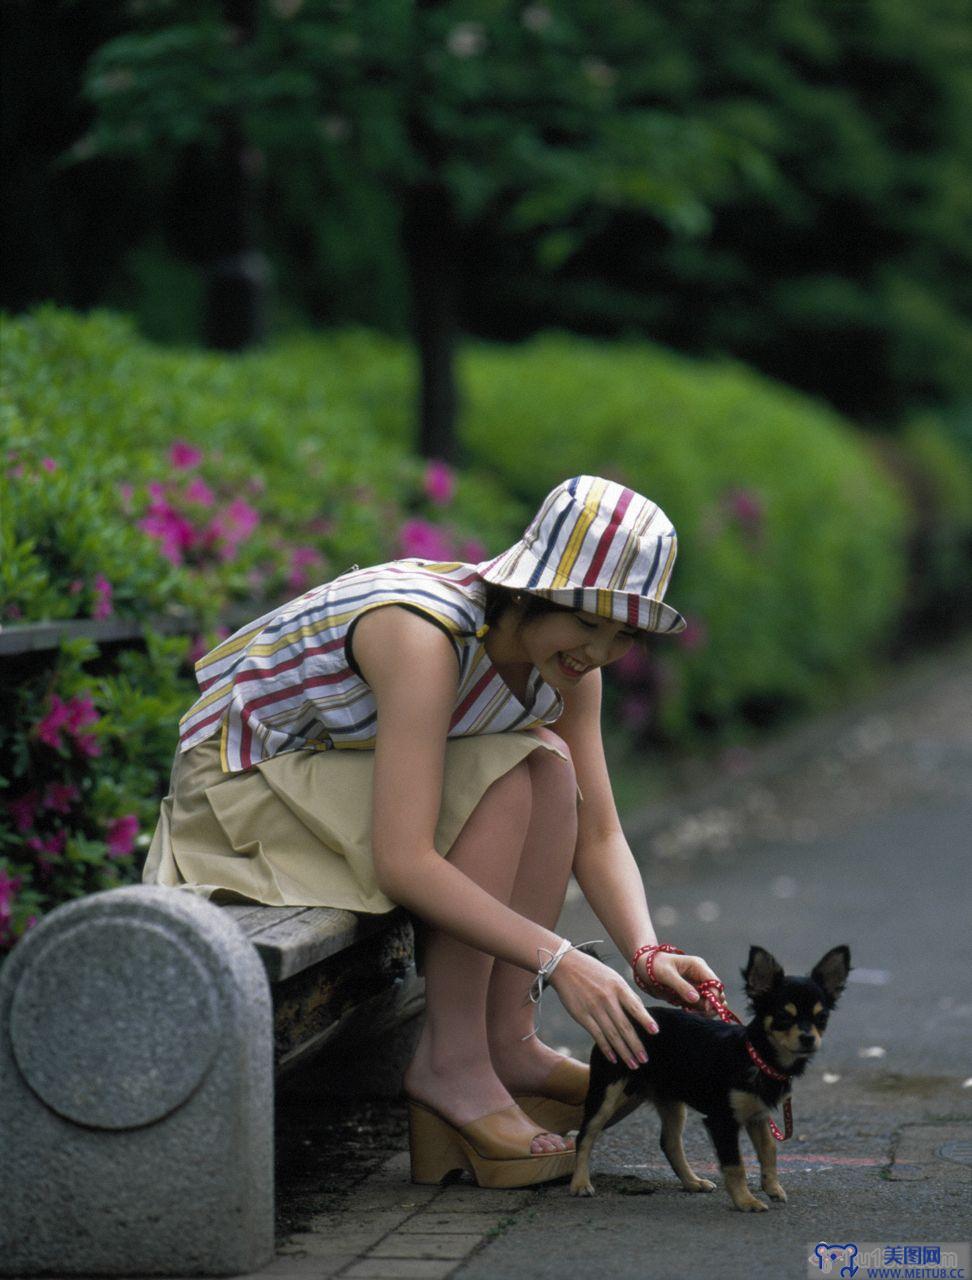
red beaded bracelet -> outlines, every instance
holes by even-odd
[[[631,962],[636,984],[643,990],[651,994],[656,994],[660,991],[670,993],[663,997],[674,1003],[681,1003],[672,989],[656,981],[654,977],[654,960],[658,953],[667,953],[685,955],[684,951],[671,944],[647,944],[636,951]],[[643,981],[637,973],[637,962],[643,955],[647,955],[646,966],[647,982]]]

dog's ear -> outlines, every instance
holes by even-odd
[[[833,1008],[839,996],[844,990],[849,972],[851,968],[849,948],[845,945],[834,947],[824,955],[811,972],[810,977],[824,992],[828,1008]]]
[[[754,1001],[769,994],[784,976],[784,970],[770,953],[759,946],[751,946],[747,965],[742,971],[746,993],[750,1000]]]

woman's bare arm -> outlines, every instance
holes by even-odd
[[[565,711],[554,727],[570,748],[583,801],[579,811],[579,833],[574,865],[574,874],[590,905],[627,962],[641,946],[658,941],[649,913],[642,876],[625,836],[617,812],[605,759],[601,731],[601,671],[592,671],[565,698]],[[659,978],[690,1001],[697,996],[690,982],[716,976],[700,957],[659,955],[654,968]]]

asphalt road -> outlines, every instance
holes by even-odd
[[[969,928],[969,865],[972,841],[972,651],[960,648],[908,671],[902,682],[818,725],[799,742],[779,743],[783,764],[772,761],[773,744],[740,775],[722,780],[659,829],[645,817],[637,845],[661,935],[705,956],[725,982],[730,1008],[745,1011],[739,972],[752,942],[769,948],[790,971],[804,972],[838,942],[850,945],[855,971],[827,1032],[822,1050],[794,1092],[795,1136],[780,1149],[781,1179],[790,1199],[762,1214],[739,1214],[722,1189],[704,1196],[682,1192],[658,1149],[656,1114],[644,1107],[601,1138],[592,1159],[595,1199],[573,1200],[564,1186],[546,1187],[494,1239],[455,1272],[462,1280],[629,1278],[740,1280],[804,1276],[808,1251],[818,1242],[932,1243],[969,1240],[972,1233],[972,934]],[[543,1012],[543,1038],[583,1055],[585,1036],[549,996]],[[574,939],[603,936],[584,901],[573,896],[560,927]],[[715,1169],[701,1119],[689,1116],[686,1150],[698,1173]],[[755,1159],[744,1145],[751,1184],[758,1186]]]

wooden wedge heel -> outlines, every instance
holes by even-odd
[[[425,1105],[409,1099],[408,1105],[410,1138],[411,1180],[417,1183],[441,1183],[452,1171],[463,1170],[470,1172],[480,1187],[505,1189],[529,1186],[569,1176],[574,1172],[575,1150],[535,1154],[529,1148],[537,1134],[549,1131],[534,1125],[517,1105],[512,1105],[482,1117],[464,1126],[455,1126]]]

